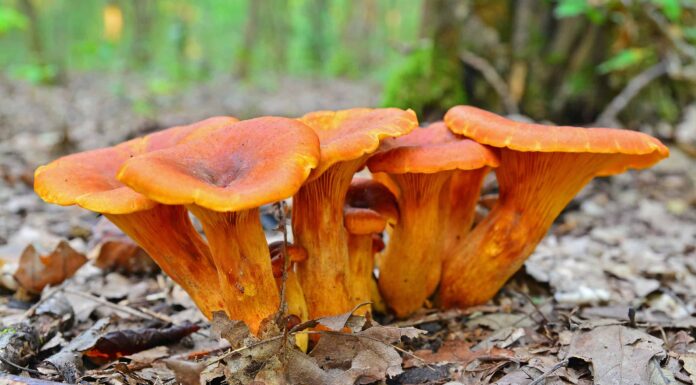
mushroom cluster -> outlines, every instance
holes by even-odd
[[[263,117],[242,121],[229,117],[215,117],[187,126],[175,127],[109,147],[66,156],[35,170],[35,191],[45,201],[61,205],[76,205],[104,215],[147,251],[164,272],[184,288],[207,317],[220,310],[233,319],[243,320],[255,334],[280,307],[281,277],[285,276],[286,310],[301,321],[343,313],[364,302],[373,303],[359,311],[390,310],[398,317],[408,316],[437,295],[443,306],[468,306],[488,301],[533,251],[561,211],[592,178],[650,166],[667,156],[669,150],[656,139],[641,133],[613,129],[546,126],[520,123],[468,106],[453,107],[443,121],[421,129],[413,111],[389,108],[313,112],[299,118]],[[292,197],[292,244],[268,243],[258,215],[260,206]],[[499,185],[499,197],[489,214],[474,226],[474,216],[484,177],[493,170]],[[373,178],[354,178],[355,174],[367,166]],[[202,224],[203,235],[194,228],[191,214]]]

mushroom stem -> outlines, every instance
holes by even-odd
[[[372,300],[372,289],[374,285],[373,271],[374,263],[373,240],[373,234],[352,234],[348,233],[348,247],[350,256],[349,261],[349,289],[350,299],[352,303],[357,304],[368,302]],[[356,311],[356,314],[362,315],[371,311],[371,306],[363,306]]]
[[[349,258],[347,239],[347,233],[343,225],[343,204],[353,175],[364,162],[364,158],[338,163],[330,167],[315,179],[303,185],[293,199],[293,208],[292,223],[295,242],[307,251],[308,259],[299,265],[299,275],[309,310],[311,318],[339,314],[350,310],[353,305],[350,300],[346,282],[348,278]]]
[[[210,246],[212,257],[217,269],[217,275],[227,314],[230,318],[244,321],[253,333],[257,334],[264,319],[276,312],[279,302],[279,294],[273,276],[270,255],[257,208],[233,212],[218,212],[195,205],[190,205],[189,209],[201,222]]]
[[[387,304],[399,317],[403,317],[417,310],[435,290],[440,279],[441,259],[443,248],[443,235],[440,225],[440,196],[453,172],[446,171],[430,174],[408,173],[390,175],[399,188],[398,202],[400,217],[392,231],[385,251],[378,259],[380,275],[379,280],[380,291]]]
[[[573,198],[598,172],[617,160],[617,156],[587,153],[563,153],[519,152],[504,148],[500,150],[501,163],[496,172],[500,190],[499,200],[489,214],[474,229],[444,263],[441,287],[441,297],[444,305],[464,307],[484,303],[490,299],[521,266],[545,235],[555,219]]]
[[[214,276],[216,270],[208,247],[192,225],[185,208],[181,206],[157,205],[152,209],[125,214],[104,214],[107,218],[143,248],[161,268],[168,275],[188,292],[195,303],[208,318],[212,318],[212,312],[224,308],[222,298],[219,293],[219,286],[217,282],[205,279],[205,277]]]
[[[471,170],[455,170],[449,183],[449,188],[443,189],[443,205],[441,208],[444,221],[442,228],[445,233],[445,257],[452,250],[460,247],[466,236],[471,230],[476,211],[476,207],[480,193],[484,178],[491,169],[487,167]]]

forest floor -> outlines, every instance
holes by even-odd
[[[201,85],[181,95],[149,97],[137,79],[113,79],[86,75],[71,79],[65,87],[39,88],[0,79],[0,288],[0,342],[0,384],[4,371],[45,380],[129,384],[196,383],[201,375],[211,383],[220,383],[226,375],[231,383],[271,382],[286,365],[304,383],[357,380],[361,383],[414,384],[430,383],[497,384],[696,384],[696,191],[696,161],[674,148],[670,157],[652,169],[594,180],[566,210],[526,264],[491,303],[462,311],[426,309],[406,321],[377,317],[382,326],[356,316],[325,322],[346,335],[321,337],[332,350],[316,348],[310,355],[273,354],[285,346],[276,342],[261,343],[248,337],[229,353],[231,334],[240,333],[238,325],[220,318],[209,324],[182,290],[147,263],[133,263],[133,249],[115,247],[105,251],[104,243],[125,244],[113,227],[83,209],[44,204],[32,191],[33,168],[62,154],[112,144],[149,131],[224,113],[242,118],[261,114],[296,115],[312,110],[378,104],[378,90],[374,86],[341,81],[280,80],[276,86],[259,91],[230,80]],[[58,271],[83,260],[88,259],[69,280],[48,276],[46,264]],[[52,279],[59,281],[45,289],[38,303],[28,289]],[[13,279],[21,254],[25,260],[20,284]],[[133,112],[145,99],[148,114]],[[52,253],[53,263],[37,257]],[[62,238],[69,241],[53,253]]]

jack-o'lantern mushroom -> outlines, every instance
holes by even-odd
[[[458,106],[449,110],[445,117],[446,124],[454,132],[499,149],[500,165],[496,172],[500,192],[498,201],[491,211],[471,232],[456,255],[444,262],[440,295],[445,306],[469,306],[483,303],[492,298],[509,277],[517,271],[545,235],[555,219],[579,191],[594,177],[618,174],[630,168],[639,169],[649,167],[669,155],[669,151],[659,140],[641,133],[618,129],[562,127],[515,122],[486,111],[467,106]]]
[[[207,317],[211,317],[213,311],[223,309],[218,283],[205,278],[216,272],[208,247],[193,227],[185,207],[161,205],[130,189],[116,179],[117,172],[127,160],[145,153],[171,147],[188,140],[202,136],[235,123],[237,119],[229,117],[215,117],[187,126],[174,127],[139,138],[133,139],[115,146],[65,156],[36,169],[34,187],[36,192],[44,201],[64,206],[75,205],[104,215],[143,248],[163,270],[168,275],[188,292],[196,304]]]
[[[379,303],[381,298],[374,298],[378,292],[373,274],[375,253],[384,247],[380,237],[374,238],[383,232],[388,222],[395,223],[398,219],[398,210],[395,198],[385,186],[374,180],[362,178],[354,178],[347,193],[344,211],[344,225],[348,233],[348,248],[350,256],[348,290],[352,302],[356,304],[372,301]],[[358,313],[365,313],[371,310],[369,306],[365,306],[358,309]]]
[[[307,114],[298,120],[313,128],[319,138],[321,147],[321,158],[319,164],[293,199],[292,227],[296,243],[308,252],[308,260],[299,265],[299,275],[312,318],[338,314],[348,311],[353,307],[347,287],[349,259],[346,230],[343,225],[343,205],[353,174],[362,167],[370,154],[377,150],[382,139],[404,135],[418,126],[415,113],[394,108],[380,109],[353,109],[337,111],[320,111]]]
[[[136,157],[125,163],[118,175],[119,180],[151,199],[168,205],[185,205],[201,222],[209,244],[227,314],[230,318],[243,320],[254,333],[258,333],[263,320],[278,310],[279,296],[273,276],[270,256],[260,219],[258,208],[262,205],[290,197],[297,191],[319,160],[319,143],[317,137],[309,127],[292,119],[273,117],[264,117],[239,122],[223,130],[216,131],[203,138],[164,150],[153,152]]]
[[[469,139],[464,139],[453,134],[443,125],[434,125],[427,128],[421,128],[399,138],[385,140],[379,153],[370,158],[367,164],[371,172],[385,172],[398,188],[397,200],[399,209],[399,219],[391,232],[386,249],[378,258],[380,291],[388,306],[401,318],[417,310],[435,290],[439,282],[444,248],[445,233],[442,227],[443,205],[450,202],[449,187],[453,173],[497,166],[498,160],[494,153],[487,148]]]

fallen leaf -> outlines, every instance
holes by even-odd
[[[317,365],[326,371],[339,369],[343,372],[335,377],[336,383],[341,384],[357,383],[364,384],[384,380],[388,377],[393,377],[403,372],[402,367],[402,359],[392,344],[400,342],[401,337],[414,338],[425,332],[412,327],[401,328],[376,325],[364,330],[353,334],[337,332],[324,334],[309,355],[313,358]]]
[[[679,356],[679,360],[682,361],[684,370],[688,373],[691,380],[696,385],[696,354],[692,353],[684,354]]]
[[[100,361],[106,360],[108,361],[139,352],[158,346],[172,344],[193,333],[201,328],[188,322],[183,324],[162,328],[145,328],[130,330],[122,330],[109,332],[101,336],[94,342],[92,346],[82,352],[85,356]]]
[[[72,276],[87,260],[84,255],[74,250],[66,241],[62,240],[54,250],[48,255],[40,255],[32,245],[27,246],[20,258],[18,268],[14,275],[15,279],[23,288],[32,293],[38,294],[48,285],[56,285],[61,283],[66,279]]]
[[[154,262],[145,251],[133,242],[125,240],[109,240],[101,243],[94,265],[97,267],[107,271],[115,271],[134,274],[151,273],[160,270]]]
[[[471,351],[472,343],[460,340],[446,340],[436,351],[426,350],[419,350],[414,352],[414,355],[419,358],[407,357],[404,363],[404,367],[421,366],[425,364],[436,364],[457,363],[465,365],[477,358],[483,355],[494,357],[511,357],[515,354],[510,350],[495,348],[486,351],[482,350],[476,351]]]
[[[225,339],[230,343],[233,348],[241,347],[245,342],[253,339],[248,326],[243,321],[237,320],[230,320],[228,316],[222,311],[213,311],[213,317],[211,321],[211,327],[213,334]]]
[[[82,352],[90,348],[109,325],[111,321],[107,318],[103,318],[96,322],[88,329],[80,334],[72,340],[58,352],[45,359],[39,366],[39,370],[43,372],[58,372],[66,383],[76,383],[77,379],[83,372]]]
[[[651,374],[648,369],[650,361],[655,357],[664,357],[666,353],[662,347],[664,341],[643,332],[619,325],[601,326],[587,332],[579,332],[574,338],[569,349],[568,356],[580,359],[592,364],[595,383],[599,385],[630,384],[649,384]]]
[[[648,384],[653,385],[667,385],[678,384],[672,372],[661,367],[659,362],[654,356],[648,363],[647,372],[648,370],[649,380]]]
[[[358,320],[363,320],[366,318],[358,316],[354,316],[353,313],[359,308],[367,305],[367,303],[363,303],[355,306],[351,311],[333,316],[325,317],[320,318],[316,320],[318,324],[322,325],[330,330],[337,331],[341,330],[346,327],[352,330],[363,327],[359,324]]]
[[[204,362],[193,362],[174,359],[165,359],[163,361],[169,369],[174,372],[177,383],[184,385],[199,385],[201,382],[201,374],[206,366]]]

